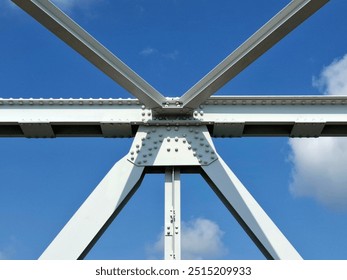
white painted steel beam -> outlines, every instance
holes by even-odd
[[[138,98],[142,103],[151,108],[161,108],[167,99],[131,69],[71,19],[58,8],[48,0],[11,0],[24,10],[63,41],[93,64],[113,80],[124,88],[134,96]]]
[[[279,136],[302,137],[337,136],[347,136],[347,96],[229,96],[216,96],[210,98],[190,115],[162,116],[145,107],[138,100],[130,99],[0,99],[0,137],[26,137],[30,138],[75,137],[133,137],[139,125],[152,126],[198,126],[207,125],[213,137]]]
[[[181,196],[180,187],[180,169],[176,167],[166,168],[165,177],[165,197],[164,230],[164,260],[181,260],[181,205],[180,194]]]
[[[269,217],[266,213],[220,157],[217,160],[206,166],[202,166],[203,175],[209,184],[250,237],[267,259],[298,260],[302,259],[300,255]]]
[[[209,97],[243,70],[250,64],[263,54],[299,25],[329,1],[330,0],[293,0],[281,11],[247,40],[237,49],[233,52],[218,65],[209,73],[183,95],[180,99],[184,107],[195,109]]]
[[[125,157],[115,164],[109,172],[56,237],[40,257],[41,260],[72,260],[83,259],[109,225],[118,214],[136,190],[142,180],[144,168],[137,166],[129,162]]]

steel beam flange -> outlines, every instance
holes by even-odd
[[[128,160],[138,166],[202,166],[211,164],[218,157],[206,126],[140,126],[134,140],[128,155]]]

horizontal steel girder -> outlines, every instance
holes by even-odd
[[[338,136],[347,136],[347,96],[216,96],[209,99],[190,115],[171,115],[167,116],[155,115],[153,111],[143,105],[137,99],[0,99],[0,137],[52,138],[57,137],[110,137],[114,138],[127,137],[133,137],[139,125],[156,126],[168,126],[207,125],[213,137],[279,136],[301,137]]]

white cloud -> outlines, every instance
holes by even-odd
[[[63,10],[68,11],[70,11],[74,9],[75,8],[86,8],[90,6],[92,4],[98,2],[95,0],[51,0],[53,3]]]
[[[169,53],[163,54],[163,57],[168,59],[175,60],[176,60],[179,55],[179,51],[177,50],[175,50]]]
[[[289,144],[291,148],[291,154],[290,159],[293,164],[292,179],[290,186],[290,190],[294,195],[299,196],[313,197],[318,201],[333,209],[342,210],[347,210],[347,138],[337,138],[323,137],[315,139],[290,139]],[[324,68],[319,78],[314,79],[314,86],[318,86],[326,95],[347,95],[347,54],[343,58],[336,60],[330,65]]]
[[[214,259],[219,258],[226,254],[227,251],[222,240],[224,233],[216,223],[210,220],[201,218],[197,218],[188,222],[182,222],[181,249],[182,259]],[[164,248],[164,234],[162,232],[155,243],[148,248],[148,252],[151,256],[151,258],[162,257]]]
[[[314,86],[320,88],[325,94],[330,95],[347,95],[347,53],[342,59],[336,60],[330,65],[324,68],[319,78],[314,78],[313,82]]]
[[[290,190],[294,195],[299,196],[313,197],[318,201],[332,208],[342,210],[347,208],[347,143],[346,138],[318,138],[316,139],[292,139],[289,141],[292,151],[292,161],[294,166],[293,173],[293,180],[290,186]]]
[[[141,51],[140,54],[140,55],[145,56],[149,56],[158,52],[157,50],[151,47],[147,47]]]
[[[163,58],[166,59],[172,60],[176,60],[177,59],[179,55],[179,51],[177,50],[175,50],[171,52],[166,53],[162,52],[157,49],[151,47],[147,47],[140,51],[140,55],[145,57],[153,55],[158,55]]]

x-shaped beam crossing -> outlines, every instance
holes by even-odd
[[[159,92],[102,45],[48,0],[11,0],[121,86],[138,99],[143,106],[142,110],[150,110],[161,118],[174,115],[182,117],[182,122],[172,125],[153,124],[139,125],[133,144],[128,155],[119,161],[115,165],[42,255],[41,259],[79,259],[84,257],[136,190],[148,170],[160,170],[165,172],[165,205],[165,259],[180,259],[180,223],[179,208],[180,172],[192,169],[201,174],[258,247],[268,259],[302,259],[293,247],[224,162],[215,149],[211,137],[211,133],[203,121],[193,126],[182,115],[198,116],[197,108],[212,101],[218,105],[218,98],[209,98],[218,90],[325,4],[329,0],[293,0],[281,11],[213,69],[196,84],[180,97],[174,98],[167,98]],[[41,136],[54,135],[52,125],[48,122],[43,130],[41,124],[33,129],[39,131]],[[242,125],[231,121],[226,121],[225,125],[233,124],[231,136],[240,135],[236,132],[242,129]],[[320,135],[325,124],[317,123],[310,135]],[[32,125],[22,124],[22,130],[30,135]],[[294,136],[303,130],[298,126],[293,128],[290,135]],[[101,125],[107,133],[108,125]],[[216,113],[216,109],[212,109],[212,118]],[[83,235],[77,235],[82,229]],[[52,103],[63,101],[48,101]],[[21,99],[18,104],[23,105]],[[215,133],[218,135],[218,126]],[[303,128],[308,128],[304,123]]]
[[[293,0],[288,5],[233,52],[196,84],[179,98],[167,98],[159,92],[101,44],[58,8],[48,0],[11,0],[19,6],[66,43],[130,93],[137,98],[147,107],[151,109],[155,109],[159,114],[168,114],[173,113],[178,114],[193,110],[206,101],[207,99],[259,57],[273,46],[301,23],[330,0]]]

